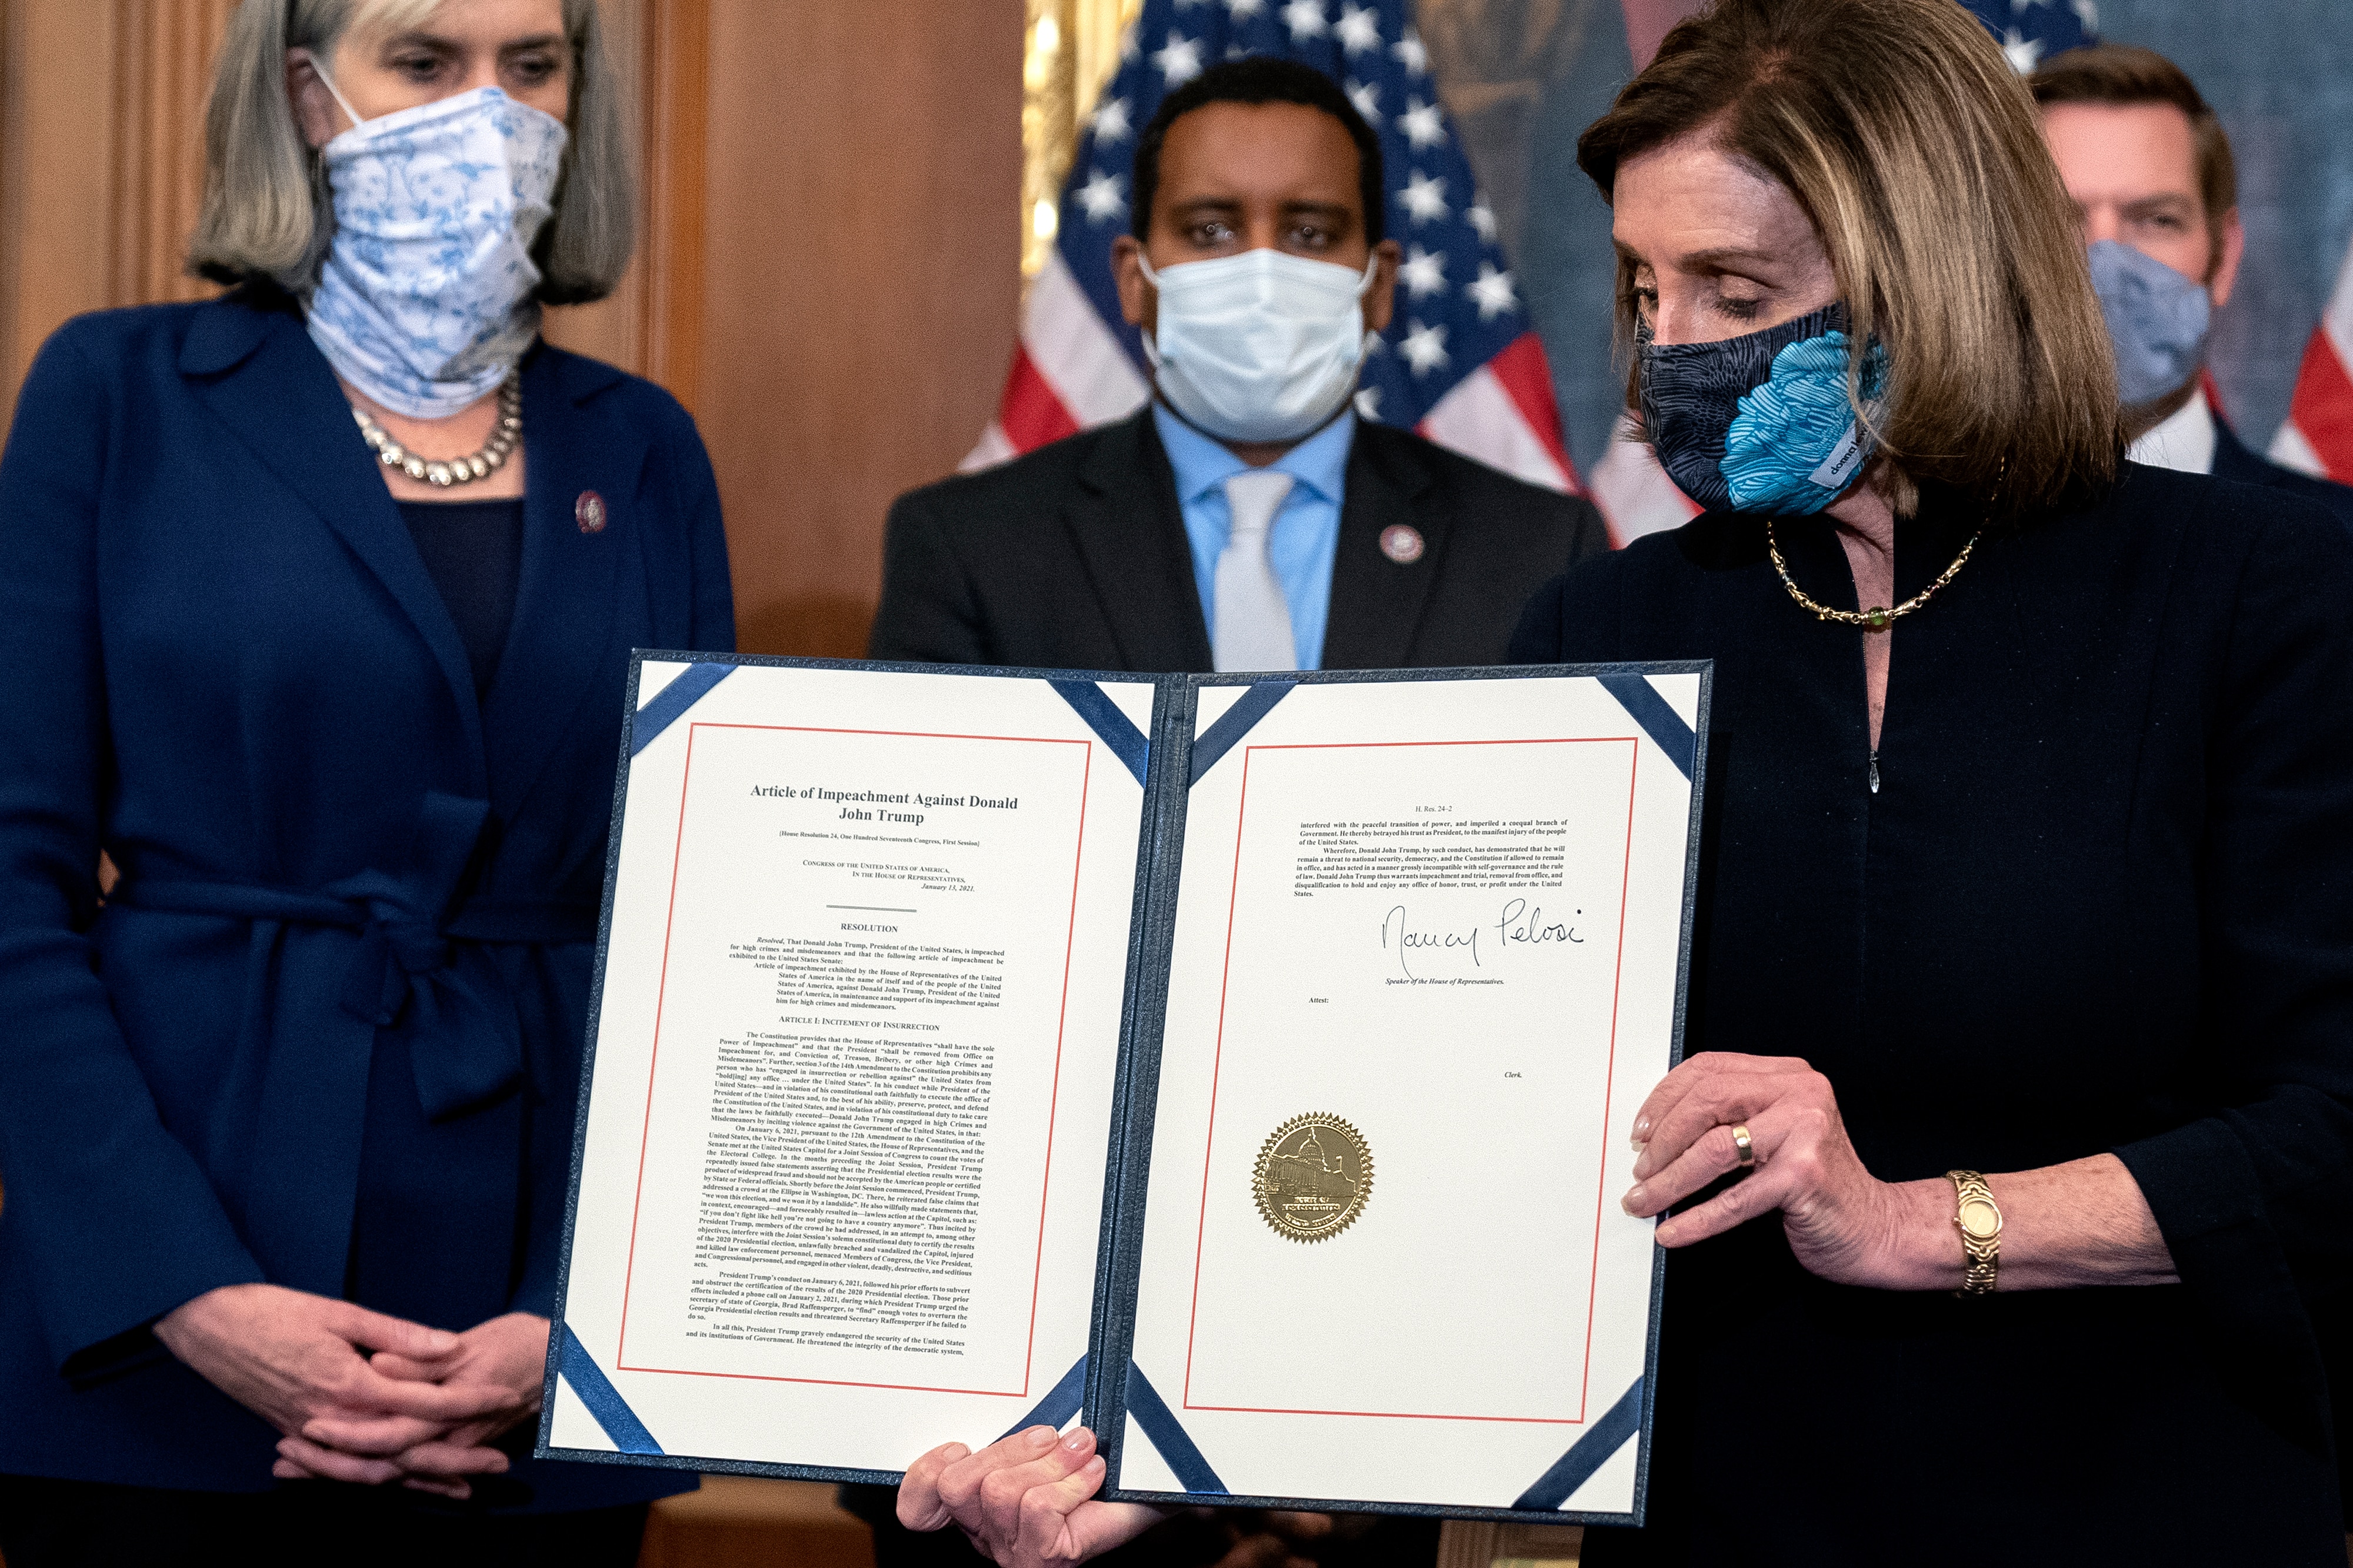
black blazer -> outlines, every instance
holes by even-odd
[[[2341,1291],[2314,1309],[2329,1384],[2337,1450],[2339,1489],[2348,1535],[2353,1533],[2353,1291]],[[2216,423],[2217,444],[2211,470],[2214,477],[2258,486],[2318,503],[2348,528],[2353,528],[2353,487],[2315,478],[2273,462],[2245,447],[2218,416]]]
[[[869,650],[878,659],[1149,672],[1209,670],[1214,665],[1171,467],[1147,408],[1129,419],[1061,440],[994,470],[952,479],[902,496],[889,513],[883,593]],[[1609,549],[1606,528],[1592,503],[1527,485],[1409,434],[1362,421],[1350,455],[1322,666],[1328,668],[1427,668],[1501,663],[1520,610],[1537,588],[1575,561]],[[1393,563],[1378,546],[1384,531],[1401,522],[1419,531],[1427,549],[1411,565]]]
[[[1668,1256],[1645,1532],[1588,1531],[1588,1564],[1940,1568],[1997,1555],[2010,1567],[2231,1563],[2324,1568],[2344,1554],[2316,1306],[2353,1281],[2353,539],[2316,507],[2271,490],[2130,464],[2105,502],[1984,536],[1963,570],[1897,633],[1873,791],[1858,635],[1801,611],[1777,579],[1759,518],[1715,512],[1577,569],[1536,599],[1514,649],[1526,662],[1715,659],[1684,1049],[1802,1057],[1830,1079],[1856,1152],[1881,1180],[1936,1180],[1953,1168],[2010,1173],[2112,1152],[2134,1175],[2169,1247],[2180,1285],[2007,1292],[1974,1300],[1830,1285],[1798,1268],[1776,1215]],[[1931,489],[1898,541],[1894,595],[1918,593],[1978,526],[1975,505]],[[1777,531],[1794,581],[1835,608],[1856,603],[1830,519],[1779,519]],[[1771,1411],[1770,1443],[1740,1412]]]
[[[2309,476],[2268,460],[2245,447],[2218,416],[2215,421],[2217,443],[2211,471],[2213,477],[2284,491],[2317,503],[2348,526],[2353,528],[2353,487]]]

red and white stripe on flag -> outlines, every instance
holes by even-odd
[[[2272,460],[2310,474],[2353,484],[2353,249],[2348,251],[2329,300],[2304,355],[2288,416],[2269,448]]]

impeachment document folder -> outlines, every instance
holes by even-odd
[[[554,1458],[887,1483],[930,1447],[1083,1421],[1099,1434],[1115,1500],[1559,1521],[1641,1521],[1662,1268],[1648,1223],[1623,1215],[1634,1112],[1680,1053],[1710,680],[1706,664],[1154,678],[642,653],[634,668],[540,1453]]]

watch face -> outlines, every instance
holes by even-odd
[[[1989,1239],[1998,1235],[2001,1225],[2000,1214],[1993,1205],[1979,1200],[1967,1203],[1960,1206],[1958,1216],[1960,1226],[1966,1234],[1976,1239]]]

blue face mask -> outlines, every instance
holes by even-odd
[[[332,367],[374,401],[413,418],[440,418],[458,413],[498,388],[538,334],[540,311],[532,296],[542,278],[530,248],[551,213],[568,132],[563,121],[487,87],[364,121],[344,102],[354,127],[328,142],[321,154],[333,198],[336,230],[308,311],[311,335]],[[341,104],[341,91],[313,57],[311,64]]]
[[[1646,434],[1668,474],[1689,497],[1707,510],[1737,510],[1784,515],[1805,515],[1822,510],[1852,484],[1875,445],[1856,418],[1847,398],[1849,346],[1844,303],[1835,302],[1822,310],[1767,330],[1713,342],[1658,345],[1646,325],[1637,331],[1638,383]],[[1862,395],[1868,401],[1879,397],[1885,381],[1886,353],[1875,342],[1867,360]]]
[[[2120,395],[2126,406],[2153,404],[2181,389],[2202,366],[2211,320],[2211,300],[2204,286],[2163,263],[2116,240],[2093,242],[2088,252],[2092,278],[2115,348]]]

